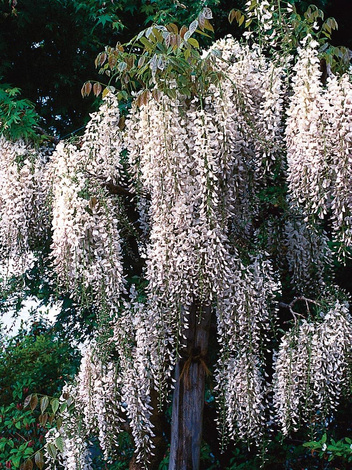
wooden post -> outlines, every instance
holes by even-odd
[[[208,371],[206,363],[206,357],[208,349],[209,331],[211,316],[211,306],[202,306],[195,302],[191,308],[189,316],[189,329],[185,331],[186,340],[181,352],[182,357],[176,365],[175,374],[176,382],[173,397],[169,470],[199,470],[200,454],[202,435],[204,401],[205,391],[205,382]]]

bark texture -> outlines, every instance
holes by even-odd
[[[173,396],[172,421],[171,428],[171,441],[169,470],[199,470],[200,454],[202,435],[205,386],[206,377],[209,372],[206,363],[206,357],[208,349],[210,320],[211,320],[211,306],[202,306],[195,302],[192,306],[189,318],[189,329],[185,331],[186,337],[185,344],[181,351],[182,356],[176,366],[175,373],[176,383]]]

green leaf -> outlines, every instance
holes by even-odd
[[[40,470],[42,470],[44,467],[44,462],[43,453],[40,451],[38,451],[35,455],[34,459],[35,463]]]
[[[49,403],[49,398],[47,396],[43,396],[40,401],[40,405],[41,413],[45,413],[44,412],[46,409]]]
[[[60,412],[62,413],[66,411],[67,407],[68,407],[67,402],[63,402],[60,407]]]
[[[316,449],[320,447],[321,446],[320,443],[313,441],[309,441],[311,442],[307,442],[303,443],[303,447],[307,447],[309,448]]]
[[[111,16],[107,14],[103,15],[101,15],[98,19],[97,25],[100,24],[103,26],[105,26],[106,23],[112,23],[113,20]]]
[[[104,88],[102,95],[102,98],[106,97],[109,93],[109,89],[108,88]]]
[[[13,464],[15,468],[19,468],[20,467],[21,457],[17,457],[12,459],[12,464]]]
[[[178,34],[178,26],[174,23],[170,23],[166,25],[167,30],[175,34]]]
[[[58,430],[60,430],[62,426],[63,421],[61,417],[59,417],[56,421],[56,426]]]
[[[148,52],[151,52],[154,48],[153,44],[146,38],[144,37],[143,36],[140,40],[140,41]]]
[[[231,25],[233,21],[236,17],[237,10],[232,9],[229,13],[228,16],[228,21],[229,21]]]
[[[197,28],[196,32],[201,35],[206,37],[211,38],[211,36],[203,31],[202,31],[198,29]]]
[[[60,405],[59,400],[57,398],[53,398],[51,401],[51,405],[53,413],[55,414],[57,411]]]
[[[198,42],[197,40],[193,38],[189,38],[187,42],[193,46],[193,47],[198,48],[200,47]]]
[[[145,55],[141,55],[138,61],[138,68],[141,68],[144,64],[147,56]]]
[[[45,427],[46,424],[48,419],[48,413],[43,413],[45,414],[40,415],[38,419],[40,425],[44,427]]]
[[[62,452],[63,452],[64,448],[64,444],[63,440],[61,436],[60,436],[55,439],[55,444],[59,451]]]
[[[50,456],[55,460],[57,455],[57,450],[54,444],[50,443],[47,444],[47,449]]]

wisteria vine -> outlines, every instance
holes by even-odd
[[[289,214],[285,218],[281,241],[286,265],[298,294],[324,291],[333,255],[321,223],[331,220],[333,239],[344,253],[350,251],[352,242],[351,153],[351,118],[352,96],[350,76],[330,76],[325,87],[321,80],[317,42],[308,35],[301,45],[290,83],[284,65],[269,61],[259,46],[245,46],[228,37],[215,43],[207,53],[221,80],[210,85],[205,95],[189,98],[176,89],[175,98],[159,93],[140,106],[135,101],[122,127],[118,101],[112,93],[107,94],[99,111],[93,114],[82,138],[60,143],[49,160],[24,142],[12,143],[0,138],[0,253],[18,266],[35,250],[35,238],[46,237],[51,226],[51,263],[60,284],[84,305],[95,305],[109,317],[108,353],[104,357],[94,343],[86,350],[76,382],[69,391],[75,401],[75,418],[52,435],[52,443],[60,436],[65,444],[60,463],[67,469],[92,468],[87,444],[95,431],[105,460],[115,457],[118,431],[130,427],[139,460],[146,465],[154,447],[152,417],[151,390],[159,392],[161,407],[170,398],[173,371],[188,324],[190,309],[195,301],[211,308],[215,314],[219,354],[214,374],[215,392],[220,407],[218,426],[225,439],[242,439],[260,446],[272,417],[285,435],[320,412],[325,419],[336,410],[347,380],[352,339],[352,324],[347,304],[335,300],[317,319],[302,320],[281,338],[274,359],[275,370],[272,379],[267,375],[269,341],[279,319],[280,269],[264,250],[256,251],[257,225],[262,212],[260,195],[268,186],[273,173],[287,177]],[[141,294],[133,284],[129,293],[122,258],[124,216],[117,194],[109,189],[123,187],[139,208],[139,251],[145,262],[143,275],[148,284]],[[264,31],[271,29],[271,11],[266,1],[251,14],[266,21]]]

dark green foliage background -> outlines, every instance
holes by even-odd
[[[27,393],[34,393],[56,396],[60,394],[63,384],[74,376],[79,364],[80,355],[70,344],[57,327],[50,326],[45,320],[39,319],[32,322],[28,328],[23,328],[13,337],[4,341],[0,349],[0,405],[9,405],[13,400],[14,384],[19,383],[28,389]]]
[[[62,138],[84,126],[97,104],[92,96],[83,100],[80,93],[81,86],[87,80],[100,80],[94,65],[95,56],[108,44],[114,46],[117,41],[126,42],[147,25],[153,22],[175,21],[180,24],[189,24],[197,15],[204,5],[200,0],[179,2],[175,0],[106,0],[19,0],[15,2],[7,0],[0,0],[0,81],[22,90],[22,97],[34,103],[36,111],[41,119],[40,125],[50,134],[54,133]],[[349,0],[317,0],[295,2],[303,12],[309,3],[314,3],[325,11],[328,16],[334,16],[340,25],[339,31],[334,34],[333,43],[352,47],[352,40],[349,30],[352,18]],[[243,8],[244,0],[224,1],[210,0],[206,3],[213,10],[215,35],[217,39],[229,33],[239,37],[243,30],[234,24],[230,25],[227,18],[230,10]],[[0,94],[0,109],[3,98]]]
[[[41,449],[45,443],[45,436],[51,426],[50,422],[40,423],[38,419],[40,414],[39,407],[33,410],[25,404],[25,398],[34,393],[38,397],[39,403],[43,396],[49,396],[49,402],[54,397],[59,397],[64,384],[72,379],[77,371],[80,360],[80,353],[72,347],[59,329],[48,324],[46,320],[38,318],[31,321],[27,327],[23,326],[16,335],[8,339],[4,339],[0,345],[0,468],[17,468]]]

